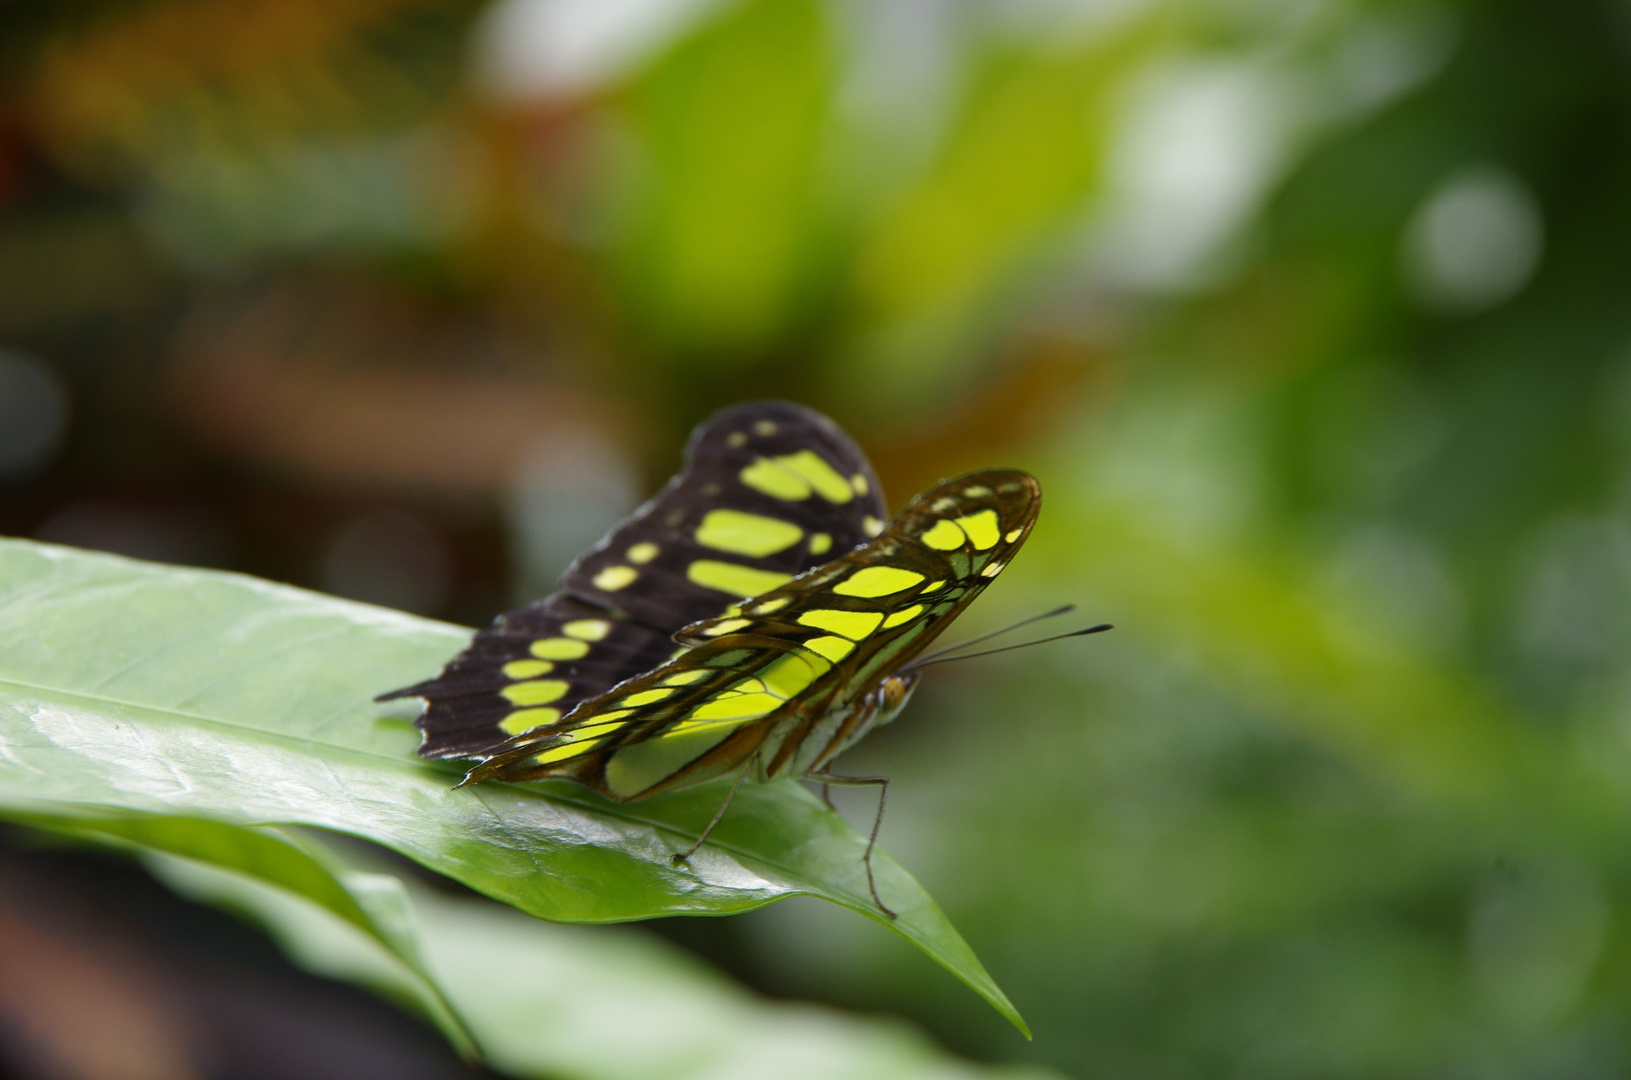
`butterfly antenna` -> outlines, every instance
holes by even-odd
[[[953,656],[934,656],[916,661],[902,668],[901,673],[909,672],[929,665],[963,660],[1005,652],[1068,638],[1077,637],[1106,631],[1114,628],[1112,624],[1104,623],[1070,632],[1022,643]]]
[[[1050,611],[1024,619],[1004,627],[977,636],[957,644],[934,650],[920,658],[918,662],[925,662],[1001,636],[1037,622],[1067,614],[1077,609],[1075,604],[1066,604]]]

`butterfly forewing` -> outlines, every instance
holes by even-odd
[[[555,724],[518,736],[471,772],[471,779],[571,777],[614,799],[632,799],[712,778],[756,758],[766,776],[799,775],[824,764],[865,733],[873,715],[868,702],[882,683],[920,652],[1003,568],[1030,532],[1041,498],[1033,478],[1012,470],[986,470],[940,484],[914,501],[882,536],[739,606],[741,610],[693,623],[677,636],[695,647],[587,702]]]
[[[881,530],[884,507],[876,478],[861,451],[835,424],[811,410],[787,403],[767,402],[728,408],[698,427],[687,449],[685,468],[665,488],[564,573],[561,593],[498,618],[435,678],[381,697],[420,696],[428,705],[416,723],[423,733],[422,757],[488,757],[521,731],[558,722],[579,704],[659,665],[678,650],[670,636],[691,622],[719,614],[741,598],[765,591],[860,544]]]

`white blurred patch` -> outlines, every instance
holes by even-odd
[[[877,141],[864,141],[863,148],[845,164],[857,184],[883,182],[925,166],[939,146],[959,82],[963,27],[959,10],[938,0],[834,0],[835,22],[841,38],[844,61],[838,95],[838,107],[862,133]]]
[[[1159,290],[1193,287],[1206,276],[1208,261],[1249,214],[1281,167],[1293,119],[1283,104],[1297,96],[1285,78],[1246,64],[1213,62],[1154,70],[1135,94],[1113,141],[1107,166],[1109,213],[1093,240],[1094,262],[1102,276],[1124,287]]]
[[[1452,173],[1432,189],[1406,228],[1402,252],[1405,281],[1418,301],[1428,308],[1461,315],[1488,309],[1512,297],[1528,283],[1539,261],[1543,248],[1544,224],[1540,206],[1525,183],[1508,169],[1484,164]]]
[[[1338,547],[1327,569],[1325,589],[1343,608],[1353,611],[1375,628],[1416,650],[1445,651],[1460,644],[1466,627],[1466,603],[1462,591],[1451,576],[1444,561],[1430,545],[1400,529],[1375,524],[1355,531]]]
[[[515,474],[505,503],[515,562],[513,576],[518,600],[532,601],[554,590],[558,576],[579,555],[589,549],[639,502],[639,486],[635,467],[615,439],[587,425],[574,427],[556,424],[530,447]]]
[[[1482,995],[1501,1021],[1532,1030],[1559,1022],[1577,1001],[1600,958],[1610,919],[1604,891],[1585,867],[1558,863],[1495,873],[1475,898],[1469,920],[1469,944]]]
[[[1263,48],[1254,56],[1176,60],[1150,66],[1129,89],[1108,153],[1103,211],[1089,234],[1089,262],[1094,275],[1114,286],[1159,292],[1200,288],[1229,270],[1229,255],[1267,192],[1279,179],[1300,139],[1372,111],[1420,84],[1447,61],[1455,41],[1454,21],[1437,13],[1405,13],[1381,19],[1316,3],[1263,10],[1263,17],[1279,21],[1281,41]],[[1309,26],[1332,19],[1352,22],[1333,55],[1308,55]],[[1132,9],[1131,0],[1099,5],[1098,18]],[[1047,0],[1042,8],[1062,6]]]
[[[502,102],[579,95],[613,81],[668,44],[719,6],[724,0],[500,0],[487,9],[473,36],[473,62],[475,83],[486,94]]]
[[[1439,10],[1400,13],[1393,19],[1365,21],[1342,36],[1330,69],[1348,108],[1361,111],[1384,104],[1404,93],[1441,68],[1452,53],[1458,37],[1451,13]]]
[[[450,589],[450,558],[442,538],[426,523],[408,514],[392,510],[362,515],[344,523],[331,539],[323,555],[320,573],[323,589],[336,595],[420,614],[434,614],[446,604]]]
[[[37,358],[0,348],[0,482],[25,480],[48,466],[60,448],[66,434],[69,413],[67,389],[60,378]]]
[[[1619,518],[1598,519],[1570,514],[1545,524],[1531,543],[1522,569],[1516,637],[1521,648],[1532,658],[1548,663],[1601,663],[1616,658],[1624,646],[1628,627],[1625,613],[1631,586],[1631,526]]]

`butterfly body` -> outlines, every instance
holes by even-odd
[[[1040,509],[1040,488],[1028,474],[991,468],[940,483],[919,496],[885,529],[879,487],[864,457],[830,421],[798,406],[767,402],[728,410],[697,429],[685,471],[562,575],[563,592],[498,620],[435,679],[384,696],[423,696],[424,756],[479,758],[464,781],[571,779],[615,801],[633,801],[728,775],[769,780],[796,776],[843,783],[825,769],[836,757],[901,711],[921,676],[909,665],[1002,570],[1027,537]]]
[[[521,733],[471,772],[471,780],[572,778],[615,800],[635,799],[712,779],[755,758],[764,779],[801,776],[820,769],[903,706],[917,678],[894,674],[931,642],[996,575],[1029,531],[1039,493],[1032,478],[1012,470],[986,470],[943,483],[918,498],[884,535],[749,601],[683,628],[674,638],[690,648],[646,673],[626,680],[555,721]],[[954,523],[969,519],[974,536]]]

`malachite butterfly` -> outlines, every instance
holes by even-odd
[[[859,448],[833,422],[812,410],[781,401],[726,408],[695,429],[681,473],[563,574],[558,593],[501,616],[433,679],[381,696],[381,700],[417,695],[428,704],[418,721],[424,758],[479,758],[463,781],[572,779],[613,800],[630,801],[733,774],[767,780],[798,776],[825,783],[888,784],[882,777],[843,777],[826,771],[834,758],[901,710],[922,674],[909,665],[1008,564],[1037,520],[1041,489],[1028,473],[989,468],[944,481],[918,496],[889,524],[877,477]]]

